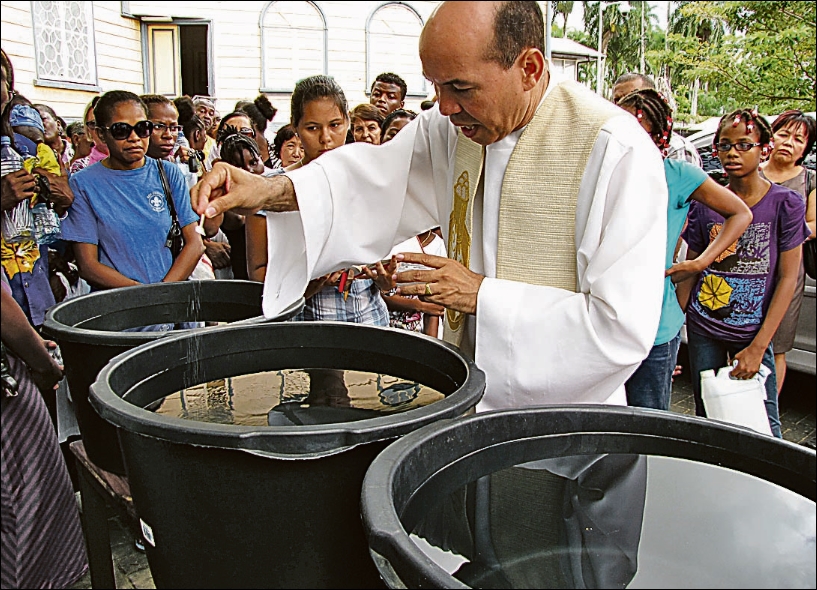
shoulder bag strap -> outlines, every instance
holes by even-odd
[[[170,189],[169,184],[163,164],[161,160],[156,160],[159,172],[160,179],[162,184],[166,199],[169,209],[172,221],[177,221],[177,217],[174,203]]]

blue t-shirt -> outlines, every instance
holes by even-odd
[[[708,179],[706,173],[698,167],[685,161],[670,159],[664,159],[665,176],[668,189],[667,246],[665,266],[668,270],[673,264],[674,252],[688,213],[691,195]],[[684,313],[677,300],[675,285],[669,277],[665,277],[662,312],[655,345],[665,344],[674,338],[679,332],[685,321]]]
[[[161,282],[172,265],[172,255],[165,242],[171,225],[171,217],[155,159],[147,157],[145,165],[135,170],[111,170],[100,162],[73,174],[69,181],[74,194],[74,201],[62,226],[63,240],[98,245],[99,262],[110,267],[127,277],[145,284]],[[198,218],[192,208],[185,179],[175,164],[167,163],[164,167],[172,195],[180,226],[184,227],[196,222]]]

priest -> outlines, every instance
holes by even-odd
[[[403,261],[427,265],[431,270],[399,273],[402,295],[419,295],[445,307],[444,338],[469,352],[487,375],[487,389],[479,410],[576,403],[626,403],[623,384],[647,354],[657,333],[663,287],[667,192],[660,155],[635,118],[573,82],[553,83],[544,54],[544,22],[538,2],[443,2],[424,26],[419,45],[424,74],[437,90],[438,106],[422,113],[386,145],[353,144],[334,150],[307,166],[280,176],[265,179],[219,163],[191,192],[196,211],[213,218],[230,209],[245,213],[267,211],[269,252],[263,304],[266,315],[272,316],[302,295],[309,280],[346,267],[382,259],[394,245],[431,228],[441,226],[450,258],[405,253]]]

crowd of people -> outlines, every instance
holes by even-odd
[[[80,122],[69,125],[48,105],[33,104],[14,91],[14,69],[2,52],[2,197],[3,486],[2,587],[66,586],[85,568],[71,487],[40,392],[52,392],[64,371],[39,333],[46,310],[60,300],[93,291],[151,283],[234,278],[265,282],[264,310],[270,316],[303,296],[306,305],[295,321],[332,320],[402,328],[445,339],[473,355],[486,374],[487,388],[480,410],[560,403],[612,403],[668,410],[682,327],[686,321],[697,414],[704,415],[698,374],[734,362],[733,377],[748,380],[766,365],[767,412],[773,435],[781,437],[777,403],[804,289],[801,244],[815,237],[815,173],[801,166],[817,135],[813,118],[790,110],[770,124],[752,109],[740,109],[721,118],[714,145],[730,181],[726,189],[706,176],[694,147],[673,131],[671,108],[647,75],[625,74],[616,81],[610,103],[573,83],[554,84],[545,58],[542,13],[536,2],[442,3],[423,29],[419,56],[437,94],[418,114],[404,108],[408,86],[396,73],[381,73],[370,88],[370,102],[350,108],[342,89],[331,76],[317,75],[298,81],[291,96],[291,120],[268,141],[266,133],[277,112],[266,96],[240,102],[222,116],[213,97],[142,95],[116,89],[92,98]],[[47,492],[54,510],[28,517],[26,498]],[[18,540],[45,539],[54,546],[48,556]],[[317,392],[312,402],[344,406],[344,400]],[[174,330],[172,323],[143,329]],[[202,215],[204,236],[195,230]],[[24,476],[35,468],[43,477]]]

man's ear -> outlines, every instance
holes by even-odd
[[[523,87],[526,91],[530,90],[536,86],[542,78],[547,70],[546,60],[541,51],[535,48],[528,48],[521,53],[517,59],[517,63],[521,70],[523,78]]]

